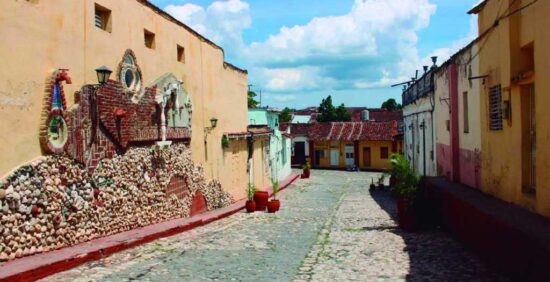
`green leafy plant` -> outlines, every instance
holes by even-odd
[[[272,178],[271,180],[272,184],[272,195],[273,199],[276,199],[276,195],[278,194],[279,190],[279,182],[276,180]]]
[[[399,154],[393,154],[391,157],[391,168],[389,171],[389,173],[397,178],[398,183],[391,188],[391,193],[398,197],[407,198],[412,200],[416,195],[418,191],[418,185],[420,181],[420,177],[412,168],[409,162],[403,155]]]
[[[309,162],[306,162],[302,167],[304,171],[309,171],[311,167]]]
[[[221,142],[222,148],[228,148],[229,146],[229,141],[227,135],[224,134],[221,139]]]
[[[247,191],[247,197],[249,200],[253,200],[254,194],[257,190],[257,189],[254,184],[249,183],[247,187],[246,193]]]

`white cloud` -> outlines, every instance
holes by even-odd
[[[278,102],[288,102],[296,99],[297,97],[294,95],[275,95],[274,97],[273,95],[273,100],[277,101]]]
[[[239,0],[217,0],[205,8],[194,4],[170,5],[164,9],[172,15],[223,47],[228,55],[247,64],[251,82],[269,92],[274,93],[273,99],[281,102],[296,98],[288,93],[310,91],[381,88],[410,79],[416,69],[420,69],[422,65],[430,65],[430,56],[437,55],[440,63],[476,37],[477,31],[477,21],[472,17],[470,34],[444,48],[437,49],[424,58],[420,57],[417,50],[418,32],[429,25],[431,16],[435,13],[436,6],[428,0],[355,0],[348,13],[342,15],[312,18],[307,24],[283,27],[276,33],[271,35],[264,41],[256,42],[246,45],[243,41],[243,32],[251,26],[250,8],[247,2]]]
[[[402,78],[414,70],[420,60],[416,49],[417,31],[427,26],[436,7],[427,0],[356,0],[350,11],[346,15],[314,18],[307,24],[281,28],[278,33],[270,36],[265,42],[253,42],[246,51],[247,58],[253,65],[262,67],[264,71],[260,76],[256,77],[272,91],[294,91],[339,88],[359,88],[380,87]]]
[[[216,1],[212,3],[206,8],[194,4],[188,3],[181,5],[169,5],[165,7],[165,11],[216,43],[224,47],[226,51],[235,56],[239,56],[241,50],[245,49],[246,47],[243,41],[243,31],[251,26],[251,20],[249,4],[239,0],[229,0],[225,1]]]

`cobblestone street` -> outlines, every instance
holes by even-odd
[[[396,213],[393,201],[385,191],[374,191],[371,197],[367,185],[379,174],[359,172],[312,171],[313,179],[299,180],[280,195],[282,209],[276,214],[258,213],[248,214],[241,212],[229,217],[178,235],[156,241],[50,277],[43,281],[204,281],[208,280],[233,281],[379,281],[393,280],[430,281],[493,281],[502,279],[490,271],[461,245],[440,231],[423,231],[415,233],[406,233],[399,230],[390,215]]]

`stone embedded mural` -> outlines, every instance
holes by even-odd
[[[193,164],[190,151],[187,145],[191,136],[191,99],[174,75],[166,74],[147,87],[143,87],[141,73],[135,57],[131,51],[127,51],[120,64],[116,81],[111,80],[104,85],[85,85],[75,95],[75,105],[68,110],[62,83],[72,83],[67,70],[58,70],[52,76],[45,97],[42,127],[40,129],[40,141],[47,156],[17,169],[0,183],[0,262],[85,242],[97,238],[171,219],[185,217],[229,205],[234,199],[223,190],[219,182],[206,179],[202,167]],[[172,142],[170,146],[155,144],[165,140]]]

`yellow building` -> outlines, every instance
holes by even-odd
[[[480,117],[481,121],[482,178],[481,189],[506,201],[515,203],[546,216],[550,216],[550,174],[544,172],[550,166],[550,148],[544,144],[550,139],[550,129],[547,125],[550,121],[550,113],[546,108],[550,103],[550,80],[546,79],[550,72],[550,28],[550,5],[550,1],[514,0],[485,0],[469,12],[478,15],[480,40],[479,41],[479,71],[473,75],[485,77],[481,86],[480,93],[482,100]]]
[[[390,164],[389,157],[394,153],[402,153],[402,140],[399,138],[397,121],[383,122],[343,122],[315,123],[310,126],[308,137],[309,137],[310,159],[312,167],[317,168],[332,168],[343,169],[356,167],[363,170],[384,170],[390,168]]]
[[[245,198],[247,150],[245,140],[231,142],[228,149],[221,148],[220,141],[225,132],[247,131],[247,72],[224,62],[224,52],[221,48],[145,0],[40,0],[36,1],[5,1],[0,12],[0,35],[5,41],[0,47],[0,54],[3,66],[0,70],[0,112],[2,116],[0,128],[4,133],[0,148],[0,175],[4,175],[23,164],[52,151],[65,150],[62,145],[58,148],[48,138],[48,112],[44,110],[44,99],[51,95],[64,93],[62,109],[68,112],[78,104],[76,92],[83,93],[86,87],[98,84],[96,68],[103,65],[114,71],[105,89],[117,88],[116,93],[123,92],[135,102],[150,94],[160,96],[172,87],[189,99],[179,101],[180,110],[189,106],[188,110],[193,119],[168,127],[166,136],[190,143],[193,161],[204,165],[206,176],[220,181],[224,189],[238,199]],[[132,138],[121,134],[117,140],[122,149],[136,140],[138,129],[132,129]],[[136,117],[125,117],[128,110],[114,108],[114,115],[122,120],[122,132],[126,121]],[[157,103],[164,108],[171,98]],[[71,120],[67,119],[59,124],[69,124]],[[145,141],[160,139],[159,135]],[[139,127],[136,122],[127,126]],[[217,127],[212,127],[213,121],[217,121]],[[180,130],[176,128],[185,128],[190,131]],[[174,107],[172,113],[179,110]],[[141,117],[144,121],[150,117]]]

